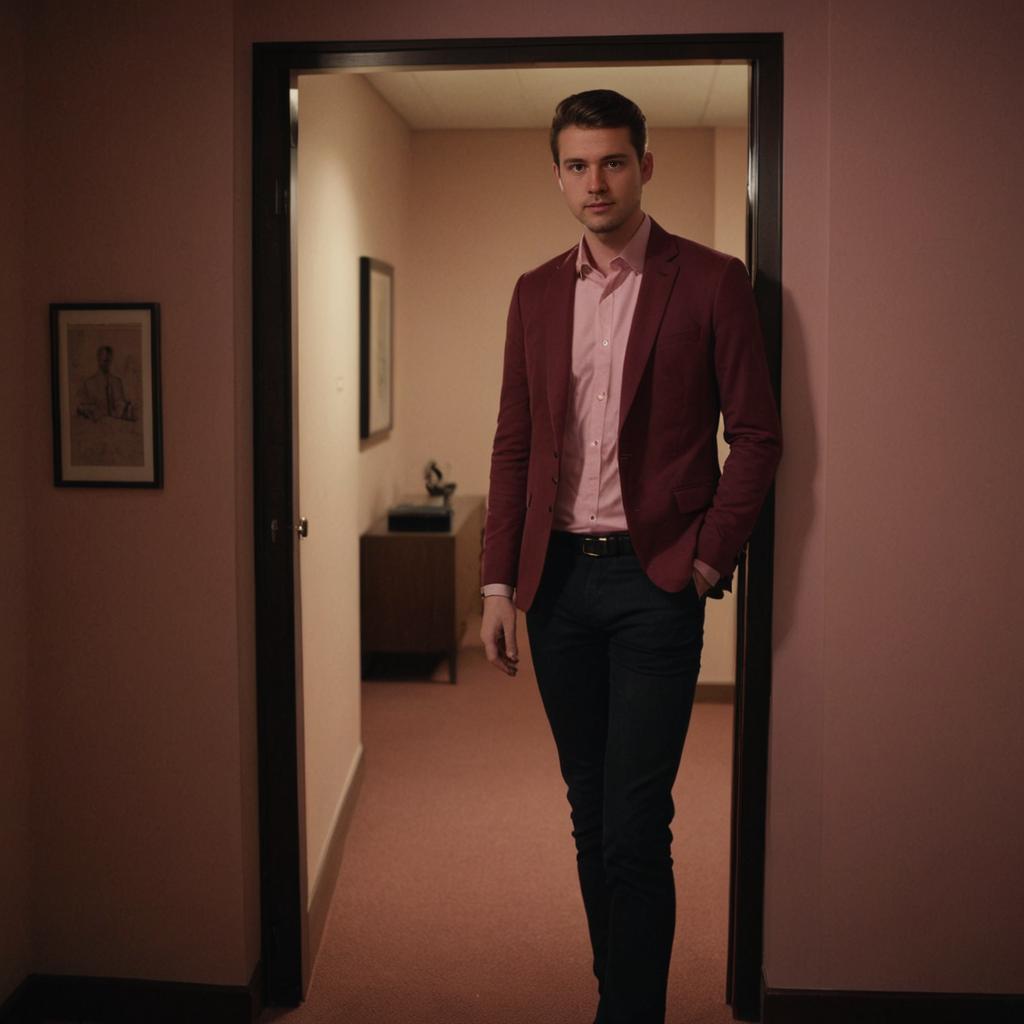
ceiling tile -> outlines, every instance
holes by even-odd
[[[439,129],[547,128],[556,103],[569,94],[595,88],[612,88],[632,98],[642,107],[651,127],[741,125],[746,122],[748,66],[744,65],[646,65],[575,67],[452,69],[370,73],[366,78],[414,130]]]

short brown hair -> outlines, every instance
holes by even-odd
[[[550,147],[555,164],[559,164],[558,136],[563,129],[570,126],[586,128],[604,128],[625,127],[629,129],[631,141],[639,160],[643,159],[647,144],[646,118],[636,103],[612,90],[598,89],[571,95],[558,104],[551,126],[550,137]]]

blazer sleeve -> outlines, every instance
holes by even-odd
[[[724,437],[730,448],[710,509],[706,513],[698,539],[696,557],[718,570],[724,578],[733,571],[741,549],[752,532],[782,453],[781,430],[752,289],[744,264],[735,258],[729,260],[717,287],[713,309],[714,360],[724,425]]]
[[[498,418],[492,449],[488,501],[484,539],[482,584],[498,583],[515,585],[517,577],[519,554],[526,513],[531,431],[529,388],[525,355],[521,297],[522,277],[514,289],[508,314]]]

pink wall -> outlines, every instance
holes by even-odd
[[[780,470],[765,971],[770,986],[1020,991],[1021,840],[1012,787],[1021,774],[1021,565],[1010,513],[1018,498],[1020,350],[1010,336],[1017,318],[1014,220],[1024,156],[1012,117],[1022,104],[1015,48],[1023,27],[1017,4],[988,0],[968,20],[951,1],[902,9],[875,2],[641,0],[627,7],[608,4],[588,33],[785,32],[784,327],[783,415],[788,448]],[[29,546],[36,881],[36,969],[242,983],[256,958],[249,536],[248,221],[250,43],[257,39],[571,35],[581,31],[575,7],[395,3],[385,6],[207,0],[167,14],[123,0],[103,6],[49,2],[34,7],[29,51],[28,322],[22,414],[29,454],[24,478],[34,521]],[[168,488],[161,494],[58,492],[50,485],[45,305],[52,298],[156,297],[164,304]]]
[[[30,928],[29,732],[26,626],[26,577],[27,509],[23,484],[25,470],[24,421],[29,408],[24,355],[25,319],[24,290],[24,118],[25,28],[20,4],[0,5],[0,93],[6,100],[0,107],[0,138],[4,138],[5,158],[0,165],[0,251],[0,347],[4,360],[4,373],[0,375],[0,471],[0,520],[3,524],[3,542],[0,548],[0,681],[0,866],[0,1003],[31,967]]]
[[[35,3],[29,29],[28,261],[25,431],[31,455],[24,478],[32,512],[29,597],[32,686],[35,971],[246,983],[257,956],[253,763],[245,755],[252,726],[242,715],[251,676],[242,674],[252,628],[240,636],[236,575],[241,573],[234,526],[249,513],[236,505],[233,294],[232,23],[229,5],[194,1],[181,5]],[[161,304],[166,487],[155,492],[54,489],[50,479],[47,302],[89,300],[158,300]]]
[[[1017,51],[1024,36],[1024,12],[1019,4],[988,4],[986,13],[964,18],[960,5],[935,4],[928,29],[885,2],[832,4],[830,275],[826,538],[826,702],[823,715],[822,908],[826,986],[1007,991],[1024,989],[1024,824],[1019,813],[1024,765],[1021,625],[1024,621],[1024,567],[1017,527],[1022,502],[1020,390],[1024,375],[1020,322],[1020,180],[1024,167],[1024,144],[1017,126],[1024,88]]]

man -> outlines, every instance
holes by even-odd
[[[111,372],[113,360],[113,348],[107,344],[98,348],[96,355],[98,368],[96,373],[82,381],[78,391],[76,410],[78,415],[96,422],[104,417],[108,417],[132,421],[136,419],[136,412],[133,403],[126,399],[122,379]]]
[[[518,279],[509,310],[499,413],[493,448],[483,564],[483,641],[490,661],[513,676],[518,665],[515,605],[525,612],[534,668],[568,790],[579,874],[600,997],[596,1021],[605,1024],[662,1024],[675,917],[670,824],[674,811],[672,796],[700,666],[705,596],[711,585],[727,584],[768,489],[781,452],[780,430],[749,280],[742,262],[663,231],[641,209],[642,189],[654,173],[643,114],[631,101],[609,90],[571,95],[558,106],[550,133],[555,177],[571,212],[584,225],[580,244]],[[720,471],[715,443],[720,411],[731,453]]]

